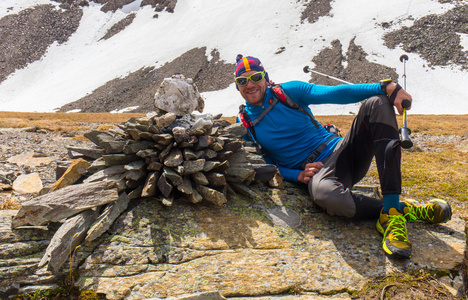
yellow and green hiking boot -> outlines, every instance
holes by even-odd
[[[439,199],[434,199],[425,204],[421,204],[413,199],[406,199],[406,200],[401,201],[407,205],[403,209],[403,213],[405,217],[408,222],[427,222],[433,224],[442,223],[446,222],[450,220],[452,216],[452,211],[450,205],[446,201]]]
[[[377,223],[376,228],[383,236],[382,246],[384,251],[389,255],[393,257],[393,256],[405,258],[409,258],[411,256],[412,246],[408,238],[406,224],[406,220],[403,214],[399,212],[396,208],[391,208],[388,214],[380,213],[380,217]]]

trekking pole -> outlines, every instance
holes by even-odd
[[[310,70],[309,66],[305,66],[303,69],[304,73],[308,73],[310,72],[326,77],[326,78],[335,80],[346,84],[352,85],[354,84],[347,81],[331,76],[311,69]]]
[[[410,138],[411,131],[407,126],[407,108],[411,107],[411,103],[408,99],[404,99],[402,102],[403,112],[403,127],[399,129],[401,136],[401,147],[407,149],[412,147],[413,143]],[[400,61],[403,62],[404,66],[404,72],[402,78],[403,76],[404,82],[404,88],[406,91],[406,62],[408,59],[408,55],[404,54],[400,56]]]
[[[403,126],[399,131],[401,135],[401,147],[407,149],[412,147],[413,143],[410,138],[411,130],[407,126],[407,118],[406,109],[410,107],[412,103],[406,99],[402,101],[404,122]],[[308,65],[303,68],[304,73],[308,73],[310,72],[326,77],[326,78],[335,80],[346,84],[353,85],[353,83],[319,72],[314,70],[310,69]],[[408,60],[408,56],[404,54],[400,57],[400,61],[404,62],[404,72],[403,76],[404,80],[404,88],[406,91],[406,61]]]

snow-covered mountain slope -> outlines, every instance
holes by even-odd
[[[102,97],[90,97],[94,91],[112,80],[119,80],[146,68],[154,73],[153,77],[162,77],[157,71],[193,49],[204,49],[207,66],[215,62],[229,66],[224,68],[201,68],[197,74],[207,84],[219,78],[232,79],[232,66],[238,53],[259,57],[275,83],[293,80],[311,80],[310,75],[302,71],[305,64],[314,69],[318,58],[325,58],[323,50],[331,47],[335,40],[342,45],[342,72],[332,76],[341,76],[358,71],[348,70],[347,52],[351,44],[360,47],[368,63],[394,69],[398,82],[403,83],[403,75],[406,68],[406,85],[414,100],[411,114],[468,114],[468,16],[464,16],[468,1],[396,0],[391,3],[382,0],[276,1],[259,0],[255,1],[181,0],[175,1],[153,1],[153,6],[144,4],[141,0],[120,2],[108,0],[106,5],[84,0],[75,5],[45,0],[0,0],[0,22],[13,25],[24,10],[42,5],[53,5],[47,9],[56,13],[56,18],[68,19],[63,14],[74,9],[76,14],[82,14],[75,31],[61,40],[57,37],[44,49],[39,58],[27,61],[13,72],[8,73],[0,84],[0,110],[17,111],[50,111],[87,96],[90,101],[99,101]],[[222,113],[227,116],[235,115],[242,100],[232,83],[224,81],[216,87],[201,90],[205,103],[205,113]],[[8,52],[14,40],[19,40],[24,34],[16,30],[17,38],[11,36],[8,45],[1,39],[0,69],[6,69],[20,51]],[[345,114],[357,111],[357,105],[338,106],[320,105],[313,108],[314,114]],[[56,23],[52,19],[38,27],[26,29],[31,37],[52,22]],[[399,59],[402,54],[407,54],[409,59],[404,65]],[[34,27],[34,14],[25,17]],[[191,62],[188,58],[181,65],[190,68]],[[54,26],[72,26],[65,21]],[[146,98],[150,98],[154,88],[146,92]],[[444,17],[458,9],[451,19]],[[8,36],[4,29],[0,33],[0,37]],[[20,46],[25,55],[31,55]],[[115,10],[108,10],[112,3]],[[169,4],[164,10],[163,3]],[[114,89],[112,93],[121,93]]]

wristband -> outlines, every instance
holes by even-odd
[[[380,81],[381,87],[382,92],[386,95],[388,95],[387,91],[387,87],[392,81],[392,79],[388,78],[390,79],[385,79]]]
[[[394,102],[396,98],[397,94],[400,89],[402,89],[402,87],[397,83],[395,88],[391,95],[389,97],[391,103],[394,104]]]

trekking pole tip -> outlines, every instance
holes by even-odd
[[[309,73],[310,69],[309,70],[309,66],[305,66],[303,69],[304,73]]]
[[[405,54],[404,54],[400,56],[399,60],[402,62],[406,61],[410,58]]]

